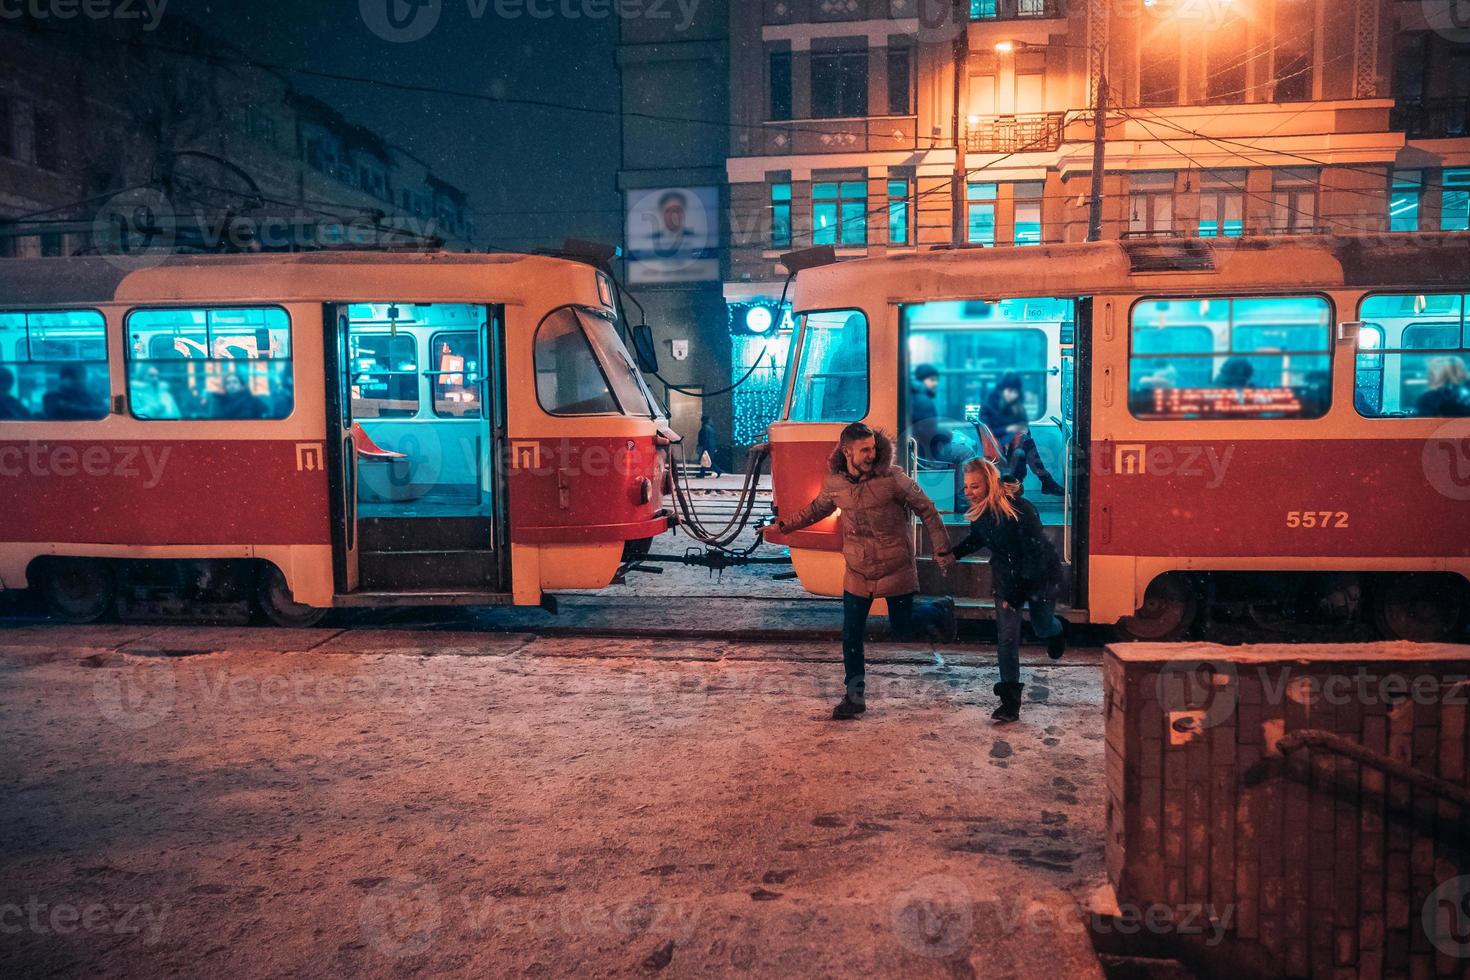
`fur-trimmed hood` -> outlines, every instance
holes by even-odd
[[[892,437],[882,430],[874,430],[876,455],[871,477],[884,475],[893,464],[894,450]],[[840,440],[829,458],[829,468],[831,473],[847,476],[847,466]]]

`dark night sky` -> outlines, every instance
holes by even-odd
[[[616,242],[621,236],[620,198],[615,189],[619,162],[618,81],[614,52],[619,28],[614,19],[498,19],[494,1],[444,0],[438,25],[422,40],[394,43],[377,36],[365,23],[357,0],[171,0],[165,15],[182,14],[252,56],[275,64],[511,98],[530,98],[608,110],[608,115],[594,115],[488,103],[447,95],[408,93],[373,85],[290,75],[294,84],[424,159],[437,173],[470,193],[480,243],[519,249],[558,243],[567,235]],[[390,0],[363,0],[365,6]]]

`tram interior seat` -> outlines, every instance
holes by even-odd
[[[410,467],[409,458],[406,454],[383,448],[376,443],[360,423],[354,422],[350,431],[359,466],[368,463],[378,464],[387,472],[380,474],[372,471],[364,472],[359,480],[360,498],[368,502],[400,502],[414,499],[422,493],[417,492],[409,479]]]

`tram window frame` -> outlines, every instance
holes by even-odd
[[[11,373],[14,392],[0,392],[0,396],[10,394],[18,400],[22,377],[16,369],[19,365],[39,365],[46,369],[55,367],[58,377],[61,369],[68,365],[81,365],[85,368],[100,368],[105,391],[97,407],[99,415],[73,418],[55,418],[45,414],[30,415],[22,418],[0,418],[0,422],[96,422],[104,420],[112,414],[111,365],[109,335],[106,315],[99,309],[92,307],[77,307],[62,309],[10,309],[0,308],[0,316],[23,317],[25,360],[5,358],[4,350],[0,347],[0,366]],[[102,347],[102,359],[35,359],[30,320],[31,316],[78,316],[95,317],[100,327]],[[44,398],[54,390],[48,377],[40,405],[44,411]]]
[[[1453,418],[1448,415],[1421,415],[1416,411],[1385,412],[1381,410],[1383,391],[1383,378],[1391,358],[1396,358],[1400,369],[1399,394],[1403,393],[1402,365],[1405,357],[1424,359],[1424,372],[1420,376],[1427,385],[1430,363],[1439,358],[1457,358],[1470,367],[1470,287],[1459,290],[1390,290],[1364,293],[1357,303],[1357,318],[1365,325],[1360,332],[1360,342],[1355,352],[1353,372],[1354,409],[1360,417],[1372,421],[1413,419],[1417,420]],[[1445,297],[1459,299],[1459,348],[1410,347],[1400,341],[1399,346],[1364,348],[1360,343],[1365,331],[1376,330],[1382,333],[1382,314],[1373,314],[1368,305],[1377,298]],[[1378,376],[1379,411],[1365,412],[1361,379],[1375,372]],[[1427,311],[1400,318],[1406,321],[1401,332],[1401,337],[1418,327],[1442,326],[1425,318]]]
[[[352,324],[349,331],[350,340],[360,338],[388,338],[390,342],[401,338],[407,341],[407,347],[412,353],[412,366],[407,369],[393,368],[393,352],[390,348],[381,356],[389,357],[389,370],[358,371],[355,363],[358,358],[349,351],[349,359],[354,362],[350,365],[349,376],[358,392],[352,395],[354,417],[362,421],[406,421],[422,417],[424,399],[422,388],[423,373],[418,344],[418,335],[412,332],[396,333],[375,325],[370,329],[364,329]],[[384,415],[382,408],[374,406],[375,415],[361,414],[369,403],[387,402],[406,403],[406,398],[375,398],[361,394],[359,380],[364,377],[383,380],[374,382],[374,387],[382,386],[388,389],[390,395],[402,393],[393,391],[394,379],[411,378],[411,384],[405,386],[412,390],[412,408],[390,408]]]
[[[532,337],[532,356],[533,382],[538,406],[548,415],[555,417],[591,417],[624,416],[629,414],[621,405],[610,380],[577,313],[582,308],[574,304],[566,304],[550,311],[542,317]],[[580,338],[582,345],[580,349],[585,350],[588,358],[596,368],[608,402],[612,407],[606,410],[573,412],[548,407],[542,396],[542,373],[557,377],[558,371],[542,372],[541,365],[543,331],[554,316],[564,313],[568,315],[577,328],[567,335]]]
[[[1130,305],[1127,324],[1128,344],[1127,407],[1131,418],[1146,423],[1251,422],[1255,423],[1320,421],[1332,412],[1335,369],[1333,326],[1336,322],[1336,305],[1329,294],[1308,291],[1299,293],[1182,295],[1149,295],[1138,298]],[[1313,406],[1315,413],[1308,413],[1305,401],[1300,412],[1293,414],[1264,413],[1260,415],[1245,413],[1234,414],[1159,416],[1140,414],[1137,402],[1137,369],[1140,362],[1200,360],[1210,362],[1212,378],[1218,375],[1214,359],[1250,359],[1276,356],[1321,358],[1325,365],[1326,376],[1317,387],[1326,396]],[[1324,322],[1322,330],[1323,346],[1319,349],[1301,349],[1252,351],[1237,349],[1235,320],[1231,318],[1226,348],[1206,352],[1169,352],[1140,355],[1135,348],[1139,329],[1138,315],[1141,307],[1155,303],[1248,302],[1273,301],[1317,300],[1323,304]],[[1183,390],[1211,390],[1222,387],[1213,383],[1208,386],[1176,386]]]
[[[294,322],[289,309],[279,304],[248,305],[244,304],[223,304],[219,305],[149,306],[129,308],[123,316],[122,331],[128,412],[131,418],[144,422],[283,422],[293,418],[297,409],[295,394]],[[210,383],[225,376],[221,365],[266,365],[266,379],[273,389],[270,396],[255,394],[255,398],[264,404],[266,413],[258,418],[217,418],[210,414],[166,416],[139,415],[135,405],[135,365],[159,365],[180,362],[204,365],[203,387],[206,395],[217,395]],[[284,327],[263,326],[251,329],[272,332],[283,330],[286,344],[284,356],[241,358],[208,356],[199,358],[166,358],[136,355],[133,350],[133,320],[139,315],[167,313],[204,313],[205,320],[202,330],[205,340],[204,352],[208,355],[215,354],[215,340],[210,314],[230,312],[280,313],[284,320]],[[285,414],[274,414],[282,382],[289,380],[291,404]],[[284,369],[278,372],[271,371],[270,366],[280,364]],[[178,409],[177,395],[169,391]],[[211,368],[218,368],[218,373],[211,373]]]
[[[791,355],[791,376],[793,380],[787,403],[782,416],[783,421],[805,424],[843,424],[861,421],[867,417],[872,407],[873,361],[872,322],[865,310],[853,307],[804,310],[799,313],[801,327],[798,342],[793,345],[794,351]],[[798,386],[805,372],[810,332],[810,317],[824,314],[857,314],[863,318],[864,357],[863,362],[864,399],[861,411],[851,417],[837,418],[820,418],[798,417],[797,412],[801,391]]]
[[[447,420],[477,420],[485,418],[485,411],[483,383],[486,377],[484,370],[485,353],[483,349],[484,330],[483,326],[478,330],[455,328],[445,328],[431,334],[428,343],[428,349],[432,369],[428,371],[431,407],[435,418]],[[467,365],[461,372],[448,372],[440,370],[436,346],[444,336],[465,336],[471,338],[479,352],[479,370],[473,374],[478,380],[472,384],[479,387],[480,395],[476,402],[476,410],[473,414],[469,413],[452,414],[441,411],[441,404],[454,404],[441,399],[441,380],[444,376],[456,373],[467,376],[472,374]],[[471,388],[471,384],[460,384],[459,388]]]

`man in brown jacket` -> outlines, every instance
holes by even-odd
[[[895,634],[906,635],[912,633],[915,595],[919,585],[910,529],[910,514],[917,514],[924,524],[936,561],[946,573],[954,563],[948,533],[934,504],[908,475],[894,465],[891,439],[860,422],[847,426],[830,459],[830,469],[818,497],[798,515],[778,523],[781,534],[789,535],[824,519],[839,509],[845,559],[843,649],[846,694],[833,711],[833,719],[850,720],[865,712],[864,637],[868,616],[875,598],[886,598]]]

